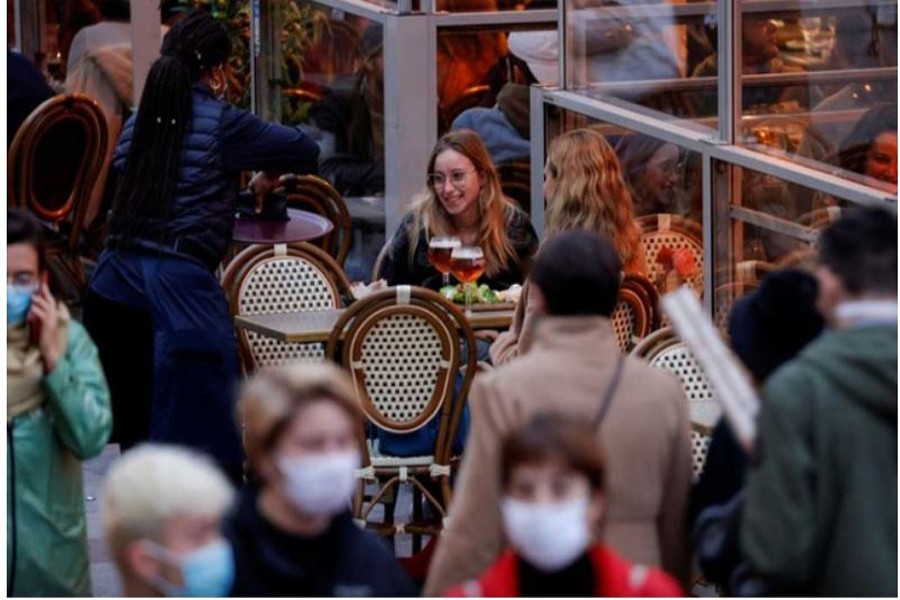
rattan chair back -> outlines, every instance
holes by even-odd
[[[681,381],[692,421],[711,427],[720,417],[721,409],[714,396],[714,392],[705,373],[687,346],[679,340],[673,329],[667,327],[649,336],[635,347],[632,354],[643,359],[651,365],[673,372]]]
[[[643,216],[636,219],[642,233],[641,237],[644,248],[648,271],[649,280],[656,282],[660,276],[664,275],[664,268],[657,259],[659,253],[663,248],[676,249],[687,249],[692,253],[696,266],[695,274],[685,282],[700,296],[703,291],[703,244],[702,225],[696,222],[679,215],[663,213]]]
[[[352,242],[352,222],[349,210],[341,194],[327,181],[315,175],[289,175],[282,178],[288,206],[312,212],[330,220],[334,227],[331,232],[314,243],[327,251],[342,267],[350,250]]]
[[[276,246],[251,245],[238,254],[228,265],[223,276],[223,286],[228,296],[232,312],[236,315],[256,315],[327,310],[342,307],[349,294],[350,284],[339,265],[324,251],[306,243]],[[245,371],[251,372],[261,367],[287,364],[295,361],[324,359],[324,345],[320,343],[286,343],[251,331],[240,329],[237,334]]]

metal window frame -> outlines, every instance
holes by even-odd
[[[615,18],[628,14],[640,17],[716,15],[718,23],[718,73],[715,79],[718,89],[717,129],[704,128],[700,123],[652,112],[636,105],[593,95],[636,83],[595,85],[584,88],[567,87],[567,51],[560,56],[560,88],[532,88],[531,103],[532,153],[532,213],[538,215],[535,226],[539,234],[543,233],[543,199],[540,186],[546,141],[546,109],[552,106],[671,143],[700,155],[702,180],[702,214],[704,237],[704,308],[712,316],[715,302],[716,258],[723,253],[724,264],[733,265],[734,239],[741,240],[743,223],[809,242],[815,239],[815,230],[740,205],[742,169],[747,169],[860,205],[881,206],[897,212],[897,197],[880,190],[798,162],[785,155],[774,155],[743,143],[741,129],[743,121],[741,101],[743,84],[787,83],[795,78],[775,75],[741,76],[741,15],[748,13],[799,10],[818,12],[839,7],[897,5],[897,0],[775,0],[721,0],[687,5],[645,5],[638,7],[597,7],[591,18]],[[560,47],[568,49],[567,0],[561,0],[559,21]],[[865,70],[865,76],[896,78],[896,67]],[[804,81],[831,81],[839,76],[836,72],[805,74]],[[723,234],[730,229],[729,244],[722,244]]]

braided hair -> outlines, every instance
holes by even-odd
[[[192,120],[192,84],[214,67],[225,63],[231,51],[231,42],[224,27],[206,13],[196,12],[175,23],[164,37],[160,57],[153,63],[147,77],[135,120],[132,140],[114,196],[111,232],[124,240],[138,237],[149,221],[165,222],[168,217],[179,164],[183,140]]]

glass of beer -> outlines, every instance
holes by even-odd
[[[471,294],[472,286],[485,271],[485,262],[482,249],[478,247],[466,246],[461,246],[452,250],[451,257],[451,269],[453,273],[465,286],[466,316],[471,316],[472,292]]]
[[[449,275],[451,271],[451,254],[454,249],[462,246],[461,242],[459,238],[454,236],[435,236],[430,239],[427,254],[428,259],[432,266],[442,274],[444,287],[450,285]]]

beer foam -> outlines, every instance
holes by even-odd
[[[461,241],[457,239],[458,240],[439,238],[432,238],[429,242],[429,246],[433,248],[448,248],[453,249],[461,247]]]
[[[478,259],[483,258],[483,253],[480,248],[466,247],[458,247],[453,250],[452,257],[458,259]]]

